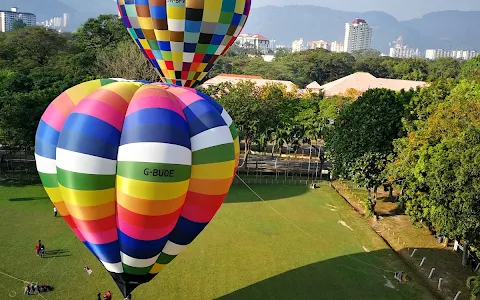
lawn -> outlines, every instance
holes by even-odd
[[[267,201],[262,203],[248,188],[236,184],[232,189],[226,201],[210,225],[189,247],[151,282],[138,288],[133,294],[134,299],[377,299],[436,299],[414,275],[409,283],[401,284],[393,279],[392,270],[409,270],[376,234],[362,218],[331,189],[326,186],[316,190],[300,187],[267,186],[253,185],[253,189]],[[44,294],[45,299],[96,299],[96,291],[112,290],[115,299],[122,298],[113,281],[101,265],[76,238],[61,218],[54,218],[52,207],[41,186],[14,187],[0,186],[0,271],[21,279],[51,284],[56,291]],[[0,274],[0,299],[9,299],[9,291],[18,293],[13,299],[22,299],[22,282]],[[42,239],[48,250],[62,250],[56,257],[38,258],[33,251],[37,239]],[[90,277],[83,269],[84,263],[94,270]]]

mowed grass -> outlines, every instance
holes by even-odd
[[[134,299],[363,299],[435,299],[416,277],[406,284],[401,284],[393,279],[392,270],[408,270],[389,248],[370,228],[367,222],[355,213],[333,190],[326,186],[316,190],[299,187],[265,186],[255,185],[251,187],[267,202],[261,202],[247,187],[233,186],[226,201],[212,222],[191,245],[153,280],[135,290],[133,294]],[[113,281],[103,267],[75,237],[62,218],[54,218],[51,204],[41,186],[11,187],[0,186],[0,271],[23,280],[37,281],[55,286],[55,291],[44,294],[45,299],[96,299],[97,290],[104,292],[111,289],[115,300],[122,298]],[[18,299],[22,298],[22,282],[0,274],[0,299]],[[65,250],[55,257],[41,259],[35,255],[34,249],[37,239],[43,240],[47,250]],[[90,277],[83,269],[85,263],[94,271]],[[16,291],[16,297],[9,298],[9,291]]]

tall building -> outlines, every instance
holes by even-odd
[[[292,52],[297,52],[305,50],[304,44],[303,42],[303,38],[301,38],[298,40],[293,41],[292,46]]]
[[[257,50],[263,54],[273,53],[276,49],[276,40],[270,40],[262,35],[258,34],[240,34],[237,39],[236,42],[237,45],[242,48],[247,49]]]
[[[30,13],[18,12],[18,8],[16,7],[12,7],[10,11],[0,10],[0,32],[7,32],[11,30],[12,30],[12,23],[17,20],[21,20],[28,26],[34,26],[36,23],[36,17],[35,15]]]
[[[307,44],[308,49],[320,49],[318,48],[325,49],[329,49],[329,43],[322,40],[318,40],[320,41],[312,41]]]
[[[472,50],[452,50],[452,51],[441,49],[430,49],[426,50],[426,58],[428,59],[435,60],[435,59],[448,57],[458,59],[468,60],[480,55],[480,53],[477,52]]]
[[[351,53],[359,50],[370,49],[371,45],[373,30],[367,23],[364,19],[360,19],[356,18],[352,24],[346,23],[345,28],[346,28],[345,32],[344,49],[345,52]]]
[[[410,48],[407,46],[403,44],[403,37],[399,36],[394,42],[390,44],[391,48],[390,47],[389,55],[390,57],[401,58],[408,58],[419,57],[420,55],[419,49]]]
[[[344,49],[344,42],[339,41],[335,41],[330,44],[330,51],[333,52],[345,52]]]
[[[406,46],[395,46],[397,47],[390,48],[389,56],[391,57],[398,58],[410,58],[419,57],[420,55],[419,49],[409,48]]]

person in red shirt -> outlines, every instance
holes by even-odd
[[[110,291],[107,291],[105,294],[104,299],[107,300],[112,300],[112,296]]]
[[[38,257],[40,249],[42,245],[41,242],[41,241],[40,239],[36,245],[35,251],[36,251]]]

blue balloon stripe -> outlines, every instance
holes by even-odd
[[[172,232],[169,236],[170,241],[176,244],[183,245],[187,245],[191,243],[203,230],[209,223],[199,223],[189,220],[185,217],[181,216]]]
[[[90,251],[96,255],[98,259],[99,259],[104,262],[111,263],[116,263],[121,262],[120,251],[120,246],[118,241],[116,241],[106,244],[96,244],[85,241],[84,243]]]
[[[173,144],[183,146],[187,148],[191,148],[190,137],[189,133],[177,127],[164,124],[145,124],[126,128],[123,130],[120,145],[135,143],[146,142],[153,142]]]
[[[157,255],[161,252],[168,240],[168,235],[160,239],[147,241],[143,240],[138,240],[131,237],[119,230],[118,232],[119,236],[120,246],[120,250],[127,255],[134,258],[141,259],[148,259],[153,257]]]
[[[216,112],[216,110],[208,101],[204,100],[200,100],[193,103],[183,109],[184,114],[187,119],[191,119],[197,117],[198,117],[206,113],[212,112]]]
[[[121,134],[119,130],[110,124],[104,121],[86,114],[77,113],[73,113],[68,116],[63,128],[62,132],[66,130],[69,131],[81,133],[87,135],[101,139],[112,144],[118,144],[120,140]]]
[[[81,133],[66,130],[62,130],[60,135],[59,142],[57,147],[63,149],[85,154],[91,155],[108,159],[117,160],[118,144],[113,144],[99,138]]]
[[[123,126],[123,130],[133,126],[141,125],[146,124],[163,124],[167,125],[174,126],[188,133],[188,128],[184,119],[177,113],[168,109],[156,108],[150,108],[148,109],[143,109],[135,112],[131,114],[126,117]]]
[[[39,123],[38,130],[37,128],[36,138],[38,138],[55,146],[57,145],[60,133],[55,129],[42,120]]]
[[[41,139],[37,137],[36,136],[35,143],[35,152],[36,154],[46,158],[52,159],[56,159],[56,145],[52,145],[52,144]]]
[[[198,117],[191,118],[187,117],[187,122],[190,132],[190,136],[194,136],[210,129],[222,126],[226,126],[225,122],[221,116],[217,111],[211,111]]]
[[[224,108],[217,102],[211,97],[210,96],[199,91],[196,91],[198,95],[199,95],[205,99],[207,101],[213,106],[214,106],[216,110],[220,113],[222,113]]]

